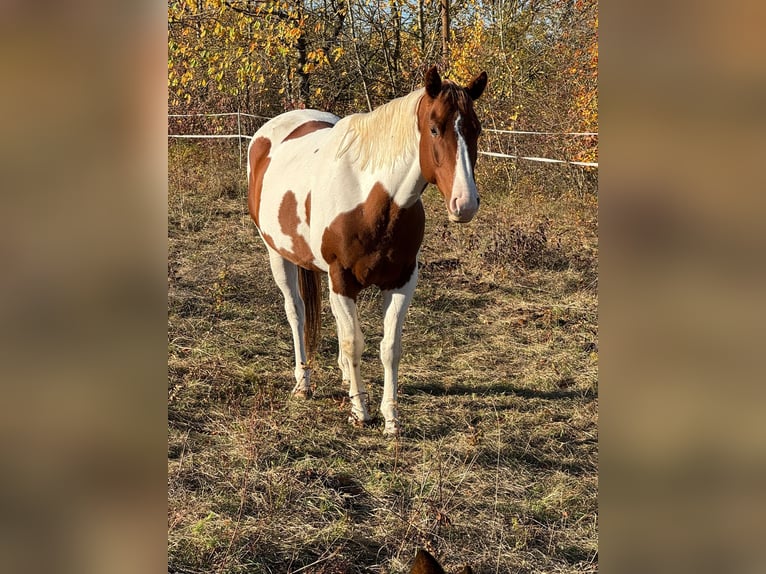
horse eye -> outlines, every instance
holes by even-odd
[[[433,137],[437,137],[439,132],[438,133],[438,128],[435,126],[431,126],[430,128],[430,132]]]

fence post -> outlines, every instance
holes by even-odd
[[[239,165],[240,171],[242,168],[242,145],[241,122],[241,117],[238,109],[237,115],[238,133],[239,155]]]

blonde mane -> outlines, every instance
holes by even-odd
[[[346,118],[346,131],[336,156],[339,158],[347,153],[353,161],[358,161],[362,170],[370,166],[374,170],[381,168],[393,168],[398,160],[407,158],[418,151],[417,105],[425,90],[419,89],[405,96],[393,100],[368,113],[354,114]]]

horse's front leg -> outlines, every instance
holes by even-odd
[[[400,431],[397,404],[398,369],[402,351],[401,338],[403,322],[414,293],[418,278],[418,271],[416,267],[407,283],[399,289],[383,291],[384,335],[380,345],[380,355],[384,370],[384,389],[380,409],[385,422],[384,434],[398,435]]]
[[[342,374],[342,388],[347,389],[350,385],[351,378],[349,362],[344,355],[343,347],[340,343],[340,335],[342,328],[340,321],[338,318],[343,315],[340,311],[336,310],[336,298],[330,296],[330,304],[333,315],[336,319],[336,323],[339,343],[338,356],[337,362]]]
[[[336,319],[338,328],[338,338],[340,350],[339,359],[344,379],[347,375],[349,379],[349,394],[352,412],[349,420],[354,424],[366,424],[371,420],[367,409],[368,393],[361,377],[360,366],[361,358],[364,347],[364,342],[357,314],[357,308],[355,299],[335,293],[331,287],[330,291],[331,307]]]

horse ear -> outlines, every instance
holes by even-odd
[[[445,574],[443,569],[432,555],[423,549],[418,549],[409,574]]]
[[[427,72],[425,76],[425,86],[427,94],[432,98],[436,98],[441,91],[442,81],[436,66],[432,66]]]
[[[472,100],[477,100],[483,93],[487,83],[488,77],[486,71],[484,71],[474,78],[466,88],[467,91]]]

